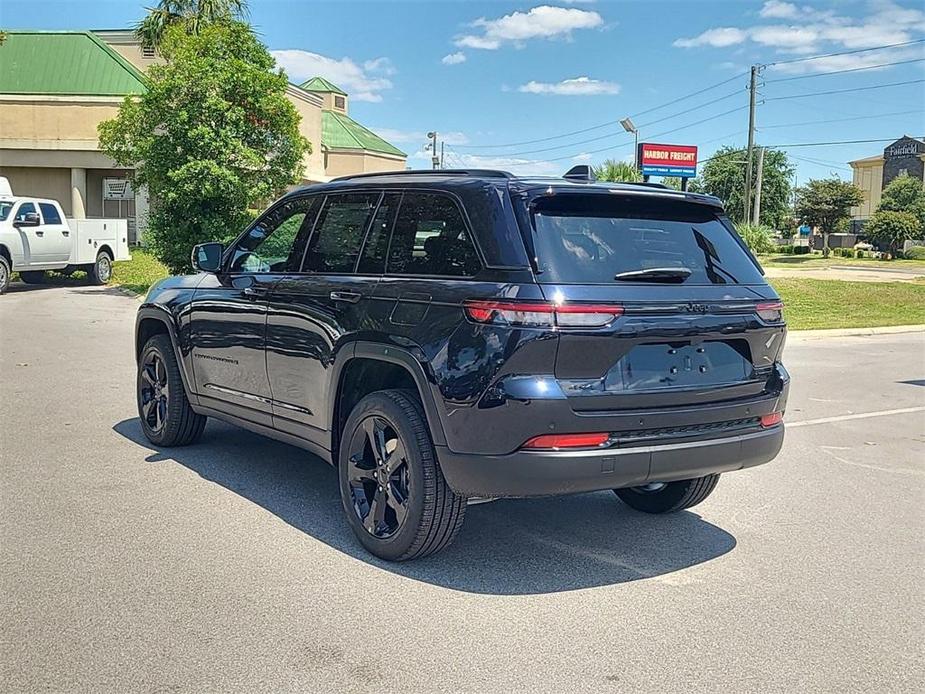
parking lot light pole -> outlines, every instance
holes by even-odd
[[[634,143],[633,158],[634,166],[637,170],[639,169],[638,154],[638,130],[634,124],[630,117],[626,117],[619,122],[626,132],[634,134]]]

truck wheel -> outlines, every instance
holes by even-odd
[[[350,525],[362,545],[371,553],[386,560],[399,561],[423,557],[445,548],[453,541],[464,520],[466,500],[451,490],[442,474],[421,405],[414,392],[402,390],[383,390],[365,396],[351,412],[344,427],[338,458],[339,479],[342,502]]]
[[[100,251],[97,256],[94,264],[87,267],[87,275],[91,284],[96,285],[104,285],[108,283],[111,278],[112,272],[112,257],[105,251]]]
[[[20,279],[27,284],[39,284],[43,283],[46,277],[45,271],[19,271]]]
[[[137,404],[143,432],[147,439],[156,445],[165,447],[186,445],[195,442],[202,434],[207,418],[194,412],[191,407],[185,393],[179,368],[169,335],[159,334],[150,338],[145,345],[138,362],[137,385]]]
[[[690,508],[704,501],[712,492],[716,486],[719,478],[719,474],[712,474],[703,477],[680,481],[651,483],[646,485],[613,490],[619,498],[634,509],[648,513],[657,514],[668,513]]]
[[[7,291],[10,282],[11,272],[11,268],[10,263],[5,256],[0,255],[0,296]]]

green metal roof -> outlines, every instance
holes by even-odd
[[[407,155],[371,131],[344,114],[324,109],[322,124],[322,145],[330,149],[346,149],[365,150],[373,152],[403,157]]]
[[[342,90],[332,83],[319,76],[317,76],[299,85],[304,91],[317,92],[334,93],[340,95],[347,96],[347,93]]]
[[[143,93],[145,89],[145,78],[136,68],[96,36],[88,32],[60,32],[8,31],[6,40],[0,49],[0,93],[9,94],[104,96],[120,96]]]

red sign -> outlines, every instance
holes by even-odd
[[[696,175],[697,159],[697,147],[688,145],[678,145],[647,143],[639,143],[639,161],[643,175],[692,177]]]

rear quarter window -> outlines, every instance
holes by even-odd
[[[39,203],[39,206],[44,224],[55,225],[59,225],[63,223],[56,207],[49,203]]]
[[[710,206],[689,202],[625,195],[563,193],[534,200],[530,208],[540,283],[605,284],[623,282],[614,278],[617,274],[657,269],[678,269],[690,273],[680,282],[684,284],[763,284],[765,279],[727,222]]]

